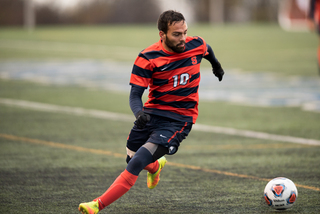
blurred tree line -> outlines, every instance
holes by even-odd
[[[55,1],[39,4],[33,4],[33,11],[36,25],[67,24],[97,24],[120,23],[155,23],[162,10],[159,4],[159,0],[92,0],[90,1],[81,1],[76,6],[63,9],[57,5]],[[218,9],[223,11],[222,18],[224,22],[273,21],[277,21],[277,14],[279,5],[278,0],[220,0],[224,6]],[[25,5],[28,0],[0,0],[0,26],[8,26],[12,25],[19,26],[24,24]],[[210,4],[214,4],[216,0],[185,0],[192,9],[195,22],[210,22]]]

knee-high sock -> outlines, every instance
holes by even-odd
[[[139,175],[139,173],[149,165],[151,165],[147,169],[152,168],[151,171],[155,166],[151,163],[153,163],[155,162],[152,155],[149,151],[149,150],[143,147],[141,147],[136,153],[130,161],[126,167],[127,171],[135,175]],[[158,164],[159,163],[154,163],[156,164]],[[157,160],[156,162],[158,162]]]
[[[139,174],[145,167],[151,163],[152,163],[153,159],[152,155],[146,148],[142,147],[136,152],[136,153],[132,159],[129,162],[126,168],[118,177],[105,193],[101,196],[96,199],[94,199],[99,201],[99,209],[101,210],[115,201],[127,192],[135,183],[137,179]]]
[[[128,191],[135,183],[138,177],[138,176],[132,174],[126,170],[124,170],[113,183],[104,194],[96,199],[94,200],[98,200],[99,204],[99,210],[101,210],[112,203],[118,199]]]
[[[144,168],[144,170],[146,170],[151,173],[153,174],[157,171],[159,167],[159,163],[157,159],[155,162],[151,163]],[[129,155],[128,157],[127,155],[126,162],[129,163],[131,159]]]
[[[159,163],[157,159],[155,162],[151,163],[144,168],[144,169],[153,174],[156,172],[157,172],[157,171],[159,167]]]

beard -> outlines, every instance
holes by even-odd
[[[165,44],[172,50],[177,53],[182,53],[184,51],[185,47],[183,46],[184,47],[180,47],[178,46],[185,43],[183,42],[182,42],[176,45],[174,45],[172,41],[168,39],[167,35],[166,37]]]

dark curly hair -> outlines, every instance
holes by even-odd
[[[166,34],[168,30],[168,27],[174,23],[174,22],[185,21],[185,19],[183,15],[179,12],[177,12],[173,10],[170,10],[163,12],[160,16],[158,20],[158,27],[159,31],[163,31]]]

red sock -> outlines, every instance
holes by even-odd
[[[98,200],[99,202],[99,210],[101,210],[112,203],[118,199],[128,191],[135,183],[138,177],[138,176],[132,174],[126,170],[124,170],[117,178],[114,182],[103,195],[93,201]]]
[[[153,174],[156,172],[157,172],[157,171],[159,167],[159,163],[157,159],[155,162],[151,163],[144,168],[144,169]]]

